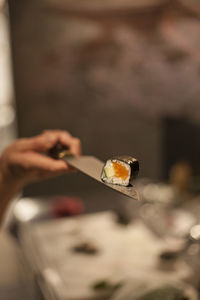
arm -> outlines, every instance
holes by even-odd
[[[9,203],[11,199],[15,198],[20,192],[21,190],[21,188],[14,184],[10,184],[9,182],[5,182],[3,177],[1,173],[0,174],[0,224],[2,223],[3,217]]]
[[[77,155],[81,154],[81,145],[79,139],[72,137],[67,131],[46,131],[41,135],[31,138],[17,140],[6,148],[3,152],[0,158],[0,223],[1,223],[7,207],[10,201],[21,192],[24,186],[32,182],[59,175],[64,173],[73,171],[73,169],[63,161],[53,159],[42,154],[41,153],[46,151],[52,147],[58,142],[60,142],[68,147],[72,154]]]

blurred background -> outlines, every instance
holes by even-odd
[[[138,215],[151,229],[154,234],[160,238],[169,234],[185,236],[192,225],[197,224],[199,219],[200,165],[200,98],[200,0],[28,0],[11,0],[1,10],[0,23],[0,151],[12,140],[17,137],[27,137],[35,135],[46,129],[66,129],[82,140],[84,154],[94,155],[104,161],[115,155],[126,154],[136,157],[140,163],[140,174],[136,185],[144,204]],[[36,212],[49,213],[49,197],[64,195],[80,200],[84,207],[86,213],[108,210],[117,210],[125,216],[125,221],[132,219],[136,208],[133,203],[107,189],[82,174],[76,173],[30,185],[24,191],[23,196],[36,199],[34,203],[39,203]],[[31,207],[22,205],[17,207],[17,218],[29,221],[29,216],[23,214],[29,212],[32,218]],[[169,206],[171,213],[175,207],[185,209],[183,214],[169,214]],[[155,207],[149,206],[145,202],[160,203]],[[41,208],[40,198],[44,198],[42,204]],[[187,224],[186,228],[182,228],[182,224]],[[187,250],[185,246],[181,253]],[[154,219],[157,214],[161,217]]]
[[[9,2],[16,108],[17,114],[17,133],[19,137],[36,135],[44,129],[53,128],[66,129],[82,139],[84,153],[94,155],[103,160],[117,154],[129,154],[138,158],[141,163],[141,176],[156,180],[167,179],[170,167],[178,160],[184,159],[190,161],[197,175],[200,171],[199,152],[199,98],[200,90],[199,81],[200,77],[199,8],[198,1],[168,1],[164,0],[120,1],[70,1],[54,0],[30,1],[21,0]],[[65,179],[58,180],[54,180],[52,185],[42,183],[28,190],[30,194],[53,192],[56,188],[73,192],[76,181],[69,178],[70,185],[66,188]],[[93,188],[86,178],[81,177],[79,183],[82,189]]]

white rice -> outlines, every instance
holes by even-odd
[[[130,176],[131,174],[131,170],[129,165],[121,161],[115,160],[113,160],[113,162],[114,162],[118,161],[121,164],[128,170],[129,174],[126,179],[127,180],[124,180],[121,178],[115,176],[114,174],[110,177],[106,177],[105,173],[103,170],[102,179],[103,181],[108,183],[120,185],[126,186],[129,185]],[[104,168],[104,169],[107,168],[112,169],[113,167],[113,166],[112,160],[108,160],[105,165]]]

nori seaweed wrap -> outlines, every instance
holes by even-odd
[[[139,170],[139,164],[138,160],[130,156],[120,156],[107,160],[103,168],[101,176],[102,181],[106,182],[107,183],[116,184],[126,186],[130,186],[128,185],[132,184],[133,179],[137,177]]]

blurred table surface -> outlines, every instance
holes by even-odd
[[[33,300],[37,300],[41,299],[40,296],[40,292],[37,287],[37,286],[34,282],[34,274],[29,273],[30,268],[25,262],[20,248],[18,243],[15,238],[13,238],[6,230],[1,230],[0,237],[0,295],[0,299],[11,300],[26,299]]]
[[[32,269],[38,278],[38,282],[44,295],[45,299],[73,300],[88,299],[105,299],[105,294],[98,292],[93,288],[94,284],[103,280],[107,280],[114,284],[128,280],[136,276],[143,276],[142,274],[163,276],[166,272],[159,268],[159,254],[166,247],[166,242],[157,237],[140,221],[124,226],[117,223],[115,218],[115,214],[111,212],[103,212],[76,217],[44,221],[33,224],[28,224],[23,226],[20,232],[20,237],[23,251]],[[80,253],[73,251],[73,247],[83,242],[88,242],[93,244],[99,251],[95,254],[90,254]],[[180,279],[188,270],[181,266],[177,265],[175,269],[168,272],[168,276]]]

